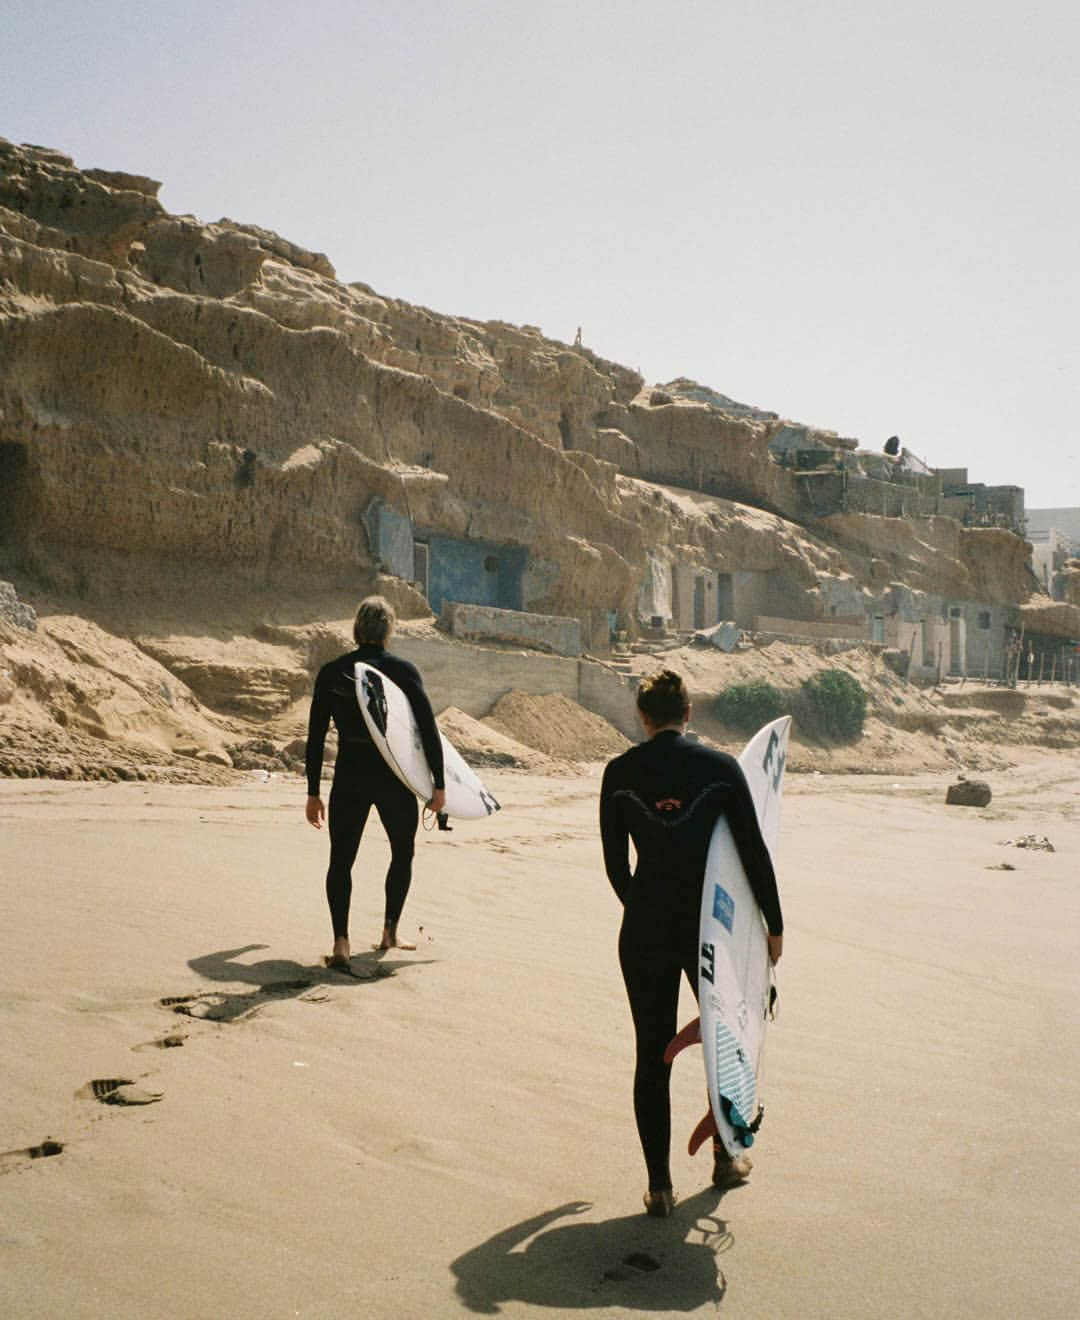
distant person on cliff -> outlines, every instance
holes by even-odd
[[[645,1209],[651,1216],[667,1217],[674,1204],[670,1170],[670,1064],[664,1063],[664,1050],[676,1033],[680,980],[684,972],[697,996],[699,915],[706,860],[713,827],[722,814],[728,821],[751,887],[767,923],[769,956],[775,964],[781,955],[783,922],[772,863],[743,773],[732,757],[685,737],[691,709],[683,678],[669,669],[642,680],[637,695],[638,713],[647,738],[610,762],[602,778],[600,824],[606,873],[624,909],[619,939],[619,958],[635,1030],[634,1111],[648,1175]],[[721,1188],[743,1180],[751,1170],[749,1157],[731,1158],[718,1138],[714,1140],[713,1184]],[[634,871],[629,864],[629,840],[634,842],[637,860]]]
[[[358,648],[325,664],[317,675],[310,712],[306,752],[307,799],[305,812],[307,821],[318,830],[326,815],[320,785],[326,733],[332,719],[337,729],[338,749],[329,801],[330,862],[325,881],[334,939],[330,965],[347,971],[350,966],[349,915],[352,887],[352,869],[371,806],[375,807],[390,841],[391,859],[385,882],[385,915],[379,949],[416,947],[399,939],[398,924],[411,883],[415,838],[419,817],[417,798],[393,773],[370,738],[355,694],[354,665],[359,660],[381,671],[406,693],[417,722],[435,788],[428,807],[437,813],[445,808],[442,746],[431,705],[424,690],[420,674],[411,663],[386,651],[397,618],[392,607],[382,596],[372,596],[360,601],[352,630]]]

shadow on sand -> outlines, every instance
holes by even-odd
[[[518,1301],[565,1311],[618,1306],[664,1313],[692,1312],[706,1303],[722,1300],[726,1285],[715,1258],[733,1243],[725,1222],[714,1215],[723,1193],[711,1188],[677,1203],[673,1215],[665,1220],[650,1219],[642,1213],[595,1223],[569,1223],[551,1227],[559,1219],[582,1214],[591,1208],[588,1202],[570,1202],[505,1229],[451,1263],[459,1298],[474,1313],[497,1314],[503,1302]]]
[[[236,961],[243,955],[269,947],[261,944],[251,944],[188,959],[189,967],[207,980],[234,985],[238,982],[252,986],[249,992],[228,991],[199,993],[161,999],[161,1005],[188,1016],[227,1023],[251,1015],[267,1002],[289,998],[303,998],[314,1003],[325,996],[325,989],[372,985],[393,975],[401,968],[420,965],[433,960],[405,959],[390,961],[379,951],[356,955],[351,960],[351,973],[320,964],[304,965],[288,959],[264,959],[253,962]]]

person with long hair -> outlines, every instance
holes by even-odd
[[[636,704],[646,738],[606,765],[600,797],[600,825],[606,873],[624,909],[617,949],[635,1032],[634,1113],[648,1175],[645,1209],[651,1216],[666,1217],[674,1205],[670,1168],[670,1065],[664,1062],[664,1049],[676,1033],[679,989],[683,973],[697,996],[699,915],[706,860],[713,827],[722,814],[727,820],[753,892],[767,924],[769,956],[775,964],[782,952],[783,923],[775,875],[746,781],[736,759],[685,736],[692,708],[686,685],[678,674],[666,668],[641,681]],[[718,1138],[714,1142],[713,1184],[723,1188],[747,1178],[752,1163],[747,1156],[732,1160]],[[636,865],[630,869],[629,841],[636,850]]]
[[[304,815],[311,826],[320,829],[327,812],[321,794],[321,775],[326,736],[331,719],[337,728],[338,746],[329,803],[330,860],[325,882],[334,940],[330,965],[347,971],[350,966],[349,916],[352,888],[352,869],[369,812],[374,805],[391,844],[391,858],[385,881],[384,925],[378,949],[416,947],[399,938],[398,924],[410,886],[419,809],[415,795],[393,774],[369,736],[355,693],[354,664],[360,660],[382,672],[405,692],[415,716],[435,787],[427,806],[436,813],[445,807],[442,745],[431,706],[416,666],[386,650],[397,618],[391,605],[382,596],[366,597],[357,608],[352,631],[357,648],[325,664],[317,675],[310,712],[306,752],[307,801]]]

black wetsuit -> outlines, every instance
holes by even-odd
[[[414,843],[419,814],[416,796],[394,775],[371,740],[357,701],[353,664],[360,660],[380,670],[406,693],[415,716],[436,790],[444,787],[442,747],[432,709],[415,665],[376,646],[363,646],[324,665],[316,678],[310,714],[306,752],[306,771],[309,796],[319,796],[325,737],[332,718],[338,733],[338,750],[329,802],[330,861],[325,883],[335,938],[347,937],[352,884],[351,871],[370,809],[374,805],[387,833],[391,848],[391,860],[385,883],[385,922],[390,925],[399,919],[410,886]]]
[[[606,871],[624,910],[619,940],[619,956],[637,1038],[634,1089],[635,1115],[652,1191],[670,1188],[670,1066],[663,1062],[663,1051],[676,1032],[680,977],[685,971],[696,996],[700,905],[706,858],[713,827],[720,814],[726,816],[750,884],[772,935],[782,934],[783,924],[774,872],[744,776],[733,757],[708,749],[673,730],[664,730],[611,761],[604,772],[600,804],[600,822]],[[633,839],[638,861],[632,872],[629,861],[629,839]]]

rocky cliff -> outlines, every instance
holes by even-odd
[[[172,683],[167,727],[184,740],[189,690],[219,709],[250,717],[289,706],[310,655],[310,637],[258,641],[253,630],[275,612],[306,623],[378,584],[407,616],[424,616],[428,605],[399,564],[391,575],[372,530],[371,509],[385,509],[414,529],[462,543],[519,547],[529,564],[521,585],[523,609],[580,618],[588,647],[605,649],[613,620],[632,636],[643,618],[650,575],[688,568],[762,575],[760,612],[806,619],[868,613],[896,586],[939,598],[1013,604],[1037,599],[1023,541],[1004,533],[966,530],[948,518],[891,519],[851,514],[813,521],[801,513],[793,473],[771,460],[768,445],[785,422],[685,379],[659,388],[586,348],[546,339],[538,329],[441,315],[338,280],[328,259],[257,226],[167,214],[154,180],[123,172],[81,169],[59,152],[0,141],[0,577],[16,579],[28,607],[49,599],[49,617],[94,619],[137,644],[138,663],[114,659],[144,703]],[[48,659],[42,651],[14,668],[42,692]],[[1080,610],[1043,611],[1045,626],[1080,633]],[[230,674],[241,638],[254,647],[241,684]],[[72,664],[68,624],[45,630]],[[213,753],[226,735],[199,727],[202,748]],[[8,618],[5,648],[29,645]],[[72,694],[69,727],[79,727],[79,701]],[[855,443],[826,435],[823,445]]]
[[[222,566],[249,590],[302,588],[313,580],[353,589],[379,569],[361,516],[376,497],[424,527],[450,536],[522,545],[544,570],[534,577],[525,608],[581,617],[595,646],[604,639],[597,620],[617,611],[632,631],[647,551],[675,558],[679,546],[748,570],[769,571],[784,564],[811,594],[817,573],[847,572],[833,547],[854,555],[854,578],[872,592],[869,557],[890,562],[886,574],[941,593],[976,595],[987,587],[995,599],[1030,595],[1015,545],[978,545],[949,520],[923,520],[912,533],[887,520],[852,515],[820,527],[799,526],[792,474],[768,459],[768,443],[781,421],[683,379],[660,391],[590,351],[545,339],[538,330],[443,316],[337,281],[329,261],[258,227],[168,215],[160,205],[155,181],[128,174],[78,168],[58,152],[0,143],[0,483],[7,512],[0,534],[0,553],[44,582],[90,599],[133,590],[171,594],[218,580]],[[674,506],[646,488],[657,483],[713,494],[710,507]],[[740,504],[772,510],[781,520],[763,523],[740,513]]]

